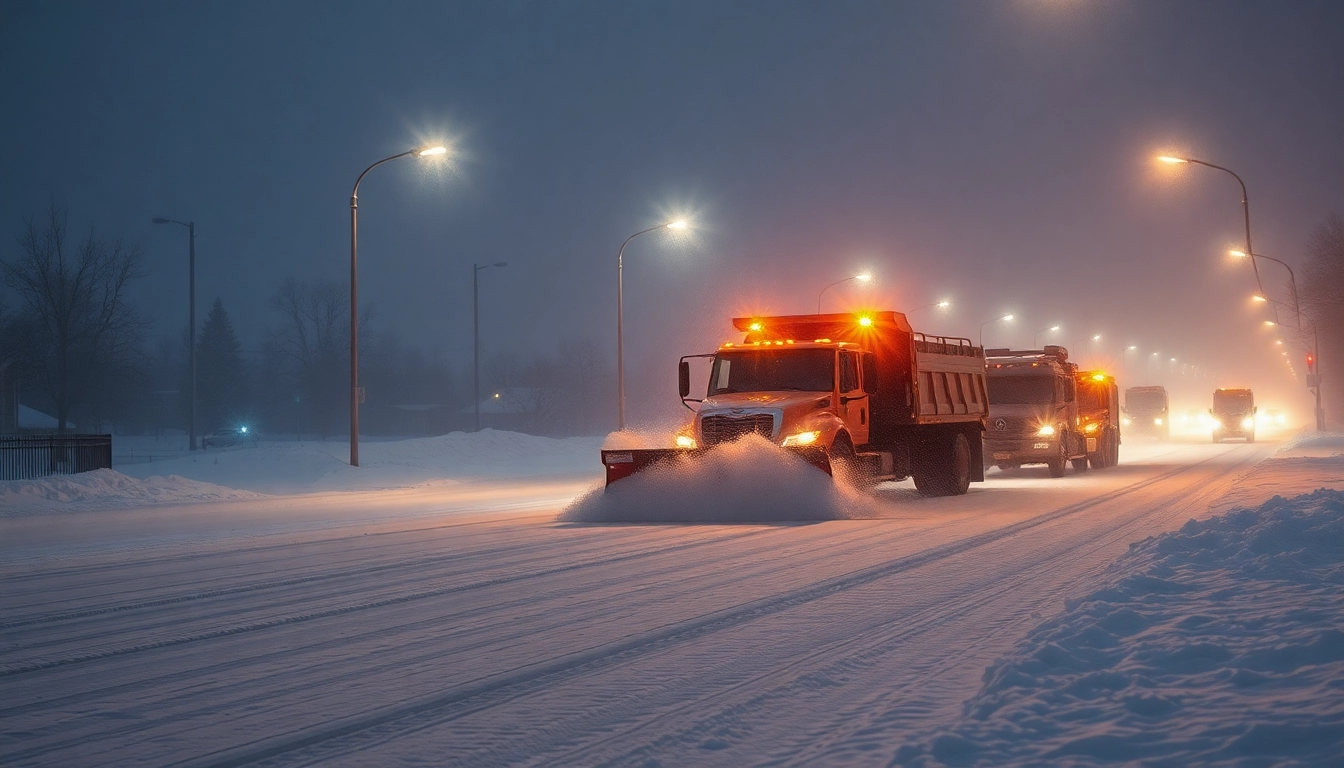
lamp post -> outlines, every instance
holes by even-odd
[[[920,306],[905,313],[908,318],[917,312],[923,311],[933,308],[945,309],[950,307],[950,300],[942,300],[942,301]]]
[[[1039,330],[1034,335],[1032,348],[1036,349],[1038,339],[1041,334],[1051,332],[1056,332],[1061,329],[1061,325],[1055,325],[1048,328]]]
[[[195,289],[194,222],[183,222],[154,216],[152,224],[176,224],[186,227],[189,233],[189,354],[190,380],[190,406],[189,451],[195,451],[197,447],[196,433],[197,421],[197,353],[195,339],[196,330],[195,321]]]
[[[1247,251],[1232,250],[1229,255],[1240,258],[1250,257],[1253,263],[1257,258],[1270,260],[1283,266],[1289,272],[1293,307],[1296,320],[1298,333],[1303,336],[1307,330],[1303,325],[1300,310],[1300,306],[1294,272],[1287,263],[1276,258]],[[1318,431],[1325,431],[1324,412],[1321,400],[1319,378],[1315,378],[1315,387],[1310,387],[1314,393],[1315,403],[1315,418]],[[1318,337],[1314,323],[1312,327],[1313,345],[1312,361],[1315,366],[1319,354]],[[1257,297],[1264,299],[1263,290]]]
[[[863,273],[839,280],[829,284],[822,288],[818,296],[818,307],[817,311],[820,315],[822,306],[822,298],[825,292],[832,287],[847,282],[852,281],[869,282],[873,276],[869,273]]]
[[[1245,238],[1245,253],[1254,253],[1251,240],[1251,233],[1248,195],[1245,183],[1238,174],[1227,168],[1208,162],[1192,158],[1167,155],[1158,157],[1159,161],[1170,164],[1196,164],[1222,171],[1228,173],[1237,180],[1243,193],[1242,202],[1244,216]],[[1263,293],[1263,286],[1255,262],[1253,258],[1251,262],[1258,289]]]
[[[654,231],[666,229],[685,229],[688,225],[685,220],[676,220],[636,232],[625,239],[618,250],[617,266],[618,286],[617,302],[618,316],[617,328],[618,422],[618,430],[625,430],[625,399],[623,353],[623,253],[626,246],[630,241],[639,236]]]
[[[983,331],[985,326],[991,323],[1000,322],[1011,322],[1014,318],[1014,314],[1008,314],[1003,316],[989,319],[980,324],[979,333],[979,340],[981,348],[984,349],[983,338]]]
[[[507,262],[500,261],[492,264],[481,265],[473,264],[473,357],[474,429],[475,433],[480,431],[479,363],[479,328],[478,277],[480,272],[491,267],[500,268],[507,266]]]
[[[447,150],[442,146],[431,147],[411,150],[379,160],[366,168],[358,177],[353,187],[350,202],[351,224],[350,231],[351,235],[350,326],[351,387],[350,394],[350,466],[359,466],[358,448],[360,389],[358,382],[358,327],[357,294],[357,230],[358,190],[364,176],[375,167],[390,161],[410,156],[426,157],[444,155]]]

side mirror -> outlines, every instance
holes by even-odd
[[[1213,415],[1214,413],[1213,409],[1211,407],[1208,411],[1209,415]]]
[[[690,393],[690,369],[689,362],[684,360],[679,363],[678,373],[679,381],[679,394],[682,399],[687,398]]]

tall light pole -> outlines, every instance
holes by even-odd
[[[480,272],[491,267],[500,268],[507,266],[507,262],[500,261],[492,264],[481,265],[473,264],[473,355],[474,429],[475,433],[480,431],[479,364],[479,326],[478,277]]]
[[[1276,258],[1248,251],[1244,252],[1232,250],[1229,255],[1240,258],[1250,257],[1253,263],[1257,258],[1270,260],[1283,266],[1289,272],[1293,307],[1299,335],[1305,335],[1306,330],[1303,325],[1300,310],[1300,306],[1294,272],[1287,263]],[[1318,375],[1313,373],[1315,386],[1311,388],[1314,394],[1315,402],[1315,418],[1318,431],[1324,431],[1324,412],[1321,400],[1321,393]],[[1313,366],[1317,365],[1319,353],[1317,333],[1314,322],[1312,327],[1313,343],[1313,349],[1312,358]],[[1264,299],[1263,290],[1257,297]]]
[[[1197,159],[1168,155],[1158,156],[1159,161],[1170,164],[1196,164],[1222,171],[1227,173],[1237,180],[1243,193],[1242,202],[1244,216],[1245,236],[1245,253],[1254,253],[1252,246],[1248,195],[1246,185],[1239,175],[1225,167]],[[1251,262],[1258,289],[1263,293],[1263,286],[1255,262],[1253,258]]]
[[[358,382],[358,332],[357,287],[357,230],[358,190],[364,176],[375,167],[387,162],[409,156],[429,157],[443,155],[447,150],[442,146],[431,147],[411,150],[379,160],[366,168],[358,177],[353,187],[350,202],[351,224],[351,232],[350,331],[351,382],[350,399],[350,466],[359,466],[358,448],[360,389]]]
[[[627,244],[636,237],[654,231],[666,229],[685,229],[688,225],[685,220],[676,220],[636,232],[625,239],[619,249],[617,262],[618,284],[617,304],[618,308],[617,337],[618,397],[618,430],[625,430],[625,399],[623,353],[623,253]]]
[[[1061,325],[1055,325],[1048,328],[1039,330],[1034,335],[1032,348],[1036,349],[1038,339],[1041,334],[1051,332],[1056,332],[1061,329]]]
[[[990,319],[980,324],[979,333],[979,340],[981,348],[984,349],[983,338],[983,331],[985,326],[991,323],[1000,322],[1011,322],[1014,318],[1014,314],[1008,314],[1003,316]]]
[[[196,333],[195,318],[195,289],[194,222],[183,222],[154,216],[152,224],[177,224],[186,227],[189,233],[189,356],[190,378],[190,406],[189,451],[195,451],[197,447],[196,433],[197,421],[197,354],[195,337]]]
[[[851,281],[869,282],[872,278],[871,273],[863,273],[839,280],[829,284],[822,288],[818,296],[818,307],[817,311],[820,315],[822,306],[822,297],[826,291],[830,288],[843,283]]]

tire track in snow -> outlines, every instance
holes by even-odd
[[[48,615],[35,616],[0,623],[0,630],[4,630],[97,616],[231,595],[248,593],[387,571],[417,568],[444,562],[461,563],[465,560],[489,559],[503,553],[522,555],[535,551],[553,549],[555,543],[539,540],[530,544],[475,552],[468,555],[453,553],[411,561],[403,560],[358,568],[332,571],[320,574],[259,582],[241,586],[198,591],[174,596]],[[610,543],[593,540],[586,550],[603,549]],[[450,577],[474,570],[472,567],[442,575]],[[103,635],[93,635],[74,639],[96,639]],[[602,560],[594,560],[592,564],[600,564]]]
[[[859,657],[880,655],[953,619],[965,615],[1021,588],[1024,574],[1049,571],[1060,560],[1074,557],[1077,545],[1060,545],[1014,570],[1015,581],[1003,583],[994,575],[967,597],[955,596],[953,611],[945,602],[918,609],[914,612],[890,616],[858,634],[835,640],[790,661],[738,682],[710,696],[689,700],[678,691],[714,688],[703,681],[722,680],[741,668],[737,658],[726,659],[712,669],[699,669],[691,679],[662,687],[663,701],[687,703],[667,711],[650,699],[647,689],[641,689],[634,705],[648,715],[627,729],[596,742],[584,742],[581,747],[557,757],[547,757],[544,762],[559,764],[635,764],[658,758],[635,749],[616,756],[596,754],[604,744],[618,743],[650,727],[664,727],[670,718],[703,711],[707,702],[729,702],[743,691],[751,691],[770,681],[798,677],[800,670],[824,661],[815,673],[831,680],[854,665]],[[557,737],[529,748],[517,744],[517,737],[511,737],[507,755],[499,752],[474,753],[468,762],[488,764],[514,761],[519,753],[537,755],[555,741],[582,741],[582,733],[610,733],[613,722],[630,715],[631,702],[624,700],[607,704],[602,710],[586,713],[587,728],[567,723],[551,726],[564,732]],[[1120,540],[1126,544],[1147,519],[1164,514],[1172,504],[1212,492],[1202,484],[1142,505],[1124,519],[1105,518],[1114,523],[1101,529],[1090,525],[1088,542],[1096,548]],[[500,702],[491,701],[406,730],[413,732],[483,711]],[[383,744],[401,734],[370,734],[365,740]],[[1250,455],[1222,473],[1231,475],[1256,456]],[[350,743],[334,749],[330,756],[351,752]],[[522,738],[545,739],[541,732],[535,729]],[[1036,605],[1053,599],[1052,595],[1034,596]],[[759,694],[759,698],[785,696],[773,690]],[[833,719],[853,725],[857,718],[844,716]],[[743,706],[743,702],[724,705],[729,712]],[[841,656],[839,650],[857,646],[857,650]],[[510,692],[509,701],[527,693]],[[671,734],[660,737],[659,742],[677,737]],[[1016,623],[1038,621],[1026,616]],[[641,660],[633,657],[628,665]],[[542,687],[534,684],[532,692]],[[713,718],[706,714],[701,721]]]
[[[226,627],[215,630],[98,652],[92,652],[0,669],[0,678],[94,660],[175,646],[198,641],[224,637],[366,610],[402,604],[414,601],[580,570],[597,565],[625,562],[727,540],[762,534],[768,528],[707,540],[699,540],[669,547],[656,548],[600,560],[569,564],[518,574],[512,574],[465,584],[415,592],[382,599],[351,604],[328,609],[278,617],[273,619]]]
[[[708,613],[621,641],[601,645],[502,673],[437,694],[417,697],[407,702],[378,707],[364,713],[339,718],[289,734],[228,749],[175,764],[195,766],[233,766],[257,762],[385,726],[401,732],[419,730],[446,719],[435,711],[456,706],[478,697],[528,684],[565,678],[694,639],[964,553],[1082,512],[1193,470],[1222,457],[1212,456],[1196,463],[1180,466],[1146,480],[1015,523],[879,564],[822,580],[810,585]],[[398,727],[400,721],[414,721]]]

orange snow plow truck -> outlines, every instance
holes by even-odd
[[[981,457],[984,423],[988,413],[984,352],[965,338],[936,336],[914,332],[902,312],[882,312],[734,318],[733,325],[746,334],[742,343],[725,343],[715,353],[683,357],[678,368],[681,400],[697,412],[690,432],[678,436],[676,448],[601,451],[608,485],[675,457],[700,456],[714,447],[753,433],[799,455],[829,475],[839,471],[862,484],[913,477],[917,490],[926,495],[956,495],[966,493],[969,483],[985,479]],[[713,358],[705,398],[690,398],[690,357]]]

